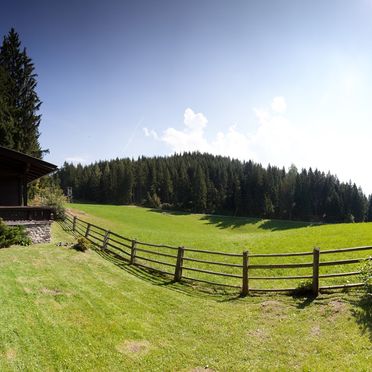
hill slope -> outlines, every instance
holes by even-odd
[[[258,370],[369,370],[372,355],[371,342],[372,338],[371,307],[359,293],[324,295],[312,302],[306,299],[278,296],[237,299],[222,295],[203,296],[177,284],[165,286],[153,279],[145,280],[101,257],[92,250],[86,253],[76,252],[66,247],[56,247],[53,243],[28,247],[15,247],[0,250],[0,370],[107,370],[197,371],[208,365],[211,370],[251,371]],[[56,225],[53,230],[54,241],[68,241],[72,238]]]
[[[76,211],[80,211],[81,218],[129,237],[144,241],[156,243],[165,243],[178,246],[183,245],[196,248],[240,252],[247,249],[253,253],[262,253],[285,252],[310,250],[317,246],[323,249],[348,247],[372,244],[372,223],[346,224],[313,225],[309,223],[277,220],[266,220],[198,214],[190,214],[179,212],[162,211],[132,206],[123,206],[80,204],[71,204],[70,208]]]

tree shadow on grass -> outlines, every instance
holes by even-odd
[[[204,285],[204,284],[185,279],[183,279],[179,282],[174,282],[173,277],[173,273],[165,274],[155,269],[130,264],[129,259],[114,251],[108,247],[103,250],[92,242],[91,241],[93,251],[106,260],[110,262],[119,268],[153,285],[165,287],[168,289],[183,293],[189,296],[197,297],[199,298],[204,296],[209,298],[213,298],[217,301],[230,301],[234,299],[240,298],[239,289],[225,287],[216,285],[217,286]],[[61,220],[59,223],[63,230],[73,235],[75,239],[83,236],[76,231],[72,231],[71,226]]]
[[[287,230],[313,226],[319,226],[323,223],[299,221],[282,220],[272,219],[265,219],[249,217],[238,217],[223,215],[219,215],[207,214],[200,217],[200,221],[208,221],[208,224],[214,225],[221,229],[228,229],[226,228],[234,229],[249,225],[257,225],[258,229],[273,231]],[[165,215],[180,216],[192,215],[193,213],[183,211],[179,211],[155,209],[150,209],[149,213],[156,213]]]
[[[275,220],[268,220],[256,218],[236,217],[223,216],[215,215],[206,215],[200,219],[205,220],[210,224],[217,225],[215,226],[222,229],[231,228],[233,229],[242,227],[248,225],[255,225],[259,229],[273,231],[277,231],[302,228],[304,227],[317,226],[321,225],[318,223],[314,223],[299,221]]]
[[[363,296],[351,302],[354,307],[352,310],[352,313],[356,320],[363,334],[367,333],[371,342],[372,342],[372,294],[365,293]]]
[[[237,290],[233,291],[226,290],[216,287],[205,286],[196,284],[194,282],[186,280],[182,280],[179,282],[174,282],[173,275],[164,274],[154,269],[146,268],[135,265],[131,265],[127,259],[109,249],[102,250],[96,247],[95,252],[103,258],[123,270],[132,275],[153,285],[164,287],[170,290],[185,294],[192,297],[207,297],[219,301],[230,301],[239,297]]]

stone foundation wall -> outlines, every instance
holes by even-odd
[[[20,225],[24,227],[27,233],[31,239],[33,244],[44,243],[49,243],[51,239],[51,227],[52,221],[5,221],[6,224],[11,226]]]

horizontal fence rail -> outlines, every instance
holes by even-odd
[[[101,250],[110,252],[133,265],[173,277],[174,282],[185,280],[219,286],[240,289],[241,295],[245,296],[252,292],[291,292],[301,289],[301,284],[297,287],[273,288],[260,288],[251,285],[251,281],[255,282],[303,280],[302,287],[316,296],[323,290],[360,287],[364,284],[360,282],[325,285],[320,286],[320,280],[358,276],[360,271],[333,272],[320,273],[320,268],[357,264],[365,260],[370,260],[372,256],[322,261],[320,256],[353,252],[372,251],[372,246],[367,246],[325,250],[314,248],[312,252],[252,254],[247,251],[240,253],[233,253],[172,246],[164,244],[154,244],[131,239],[83,220],[71,214],[66,214],[65,222],[71,231],[83,236]],[[285,257],[305,258],[307,262],[266,263],[266,260],[280,259]],[[307,273],[300,275],[293,269],[308,269]],[[209,279],[210,277],[225,278],[223,283]],[[286,275],[278,275],[284,270],[293,270]],[[265,264],[253,262],[258,259],[265,259]],[[258,270],[258,275],[251,275],[253,270]],[[211,260],[215,256],[219,256],[218,260]],[[261,275],[269,271],[272,275]],[[307,256],[312,256],[311,262]],[[192,273],[200,276],[196,277]]]

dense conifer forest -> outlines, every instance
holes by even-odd
[[[143,157],[136,159],[119,159],[98,162],[85,166],[65,163],[56,176],[64,189],[72,187],[74,200],[100,203],[145,205],[151,207],[207,213],[218,213],[239,216],[332,222],[360,222],[372,219],[371,202],[355,184],[341,182],[332,174],[310,169],[297,170],[294,165],[287,170],[270,165],[266,168],[251,161],[243,162],[226,157],[197,153],[186,153],[163,157]]]

